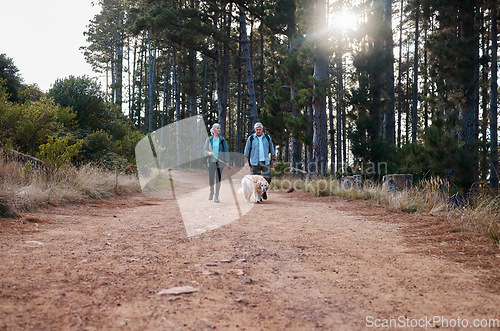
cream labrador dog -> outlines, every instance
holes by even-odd
[[[245,197],[247,202],[250,202],[250,198],[253,194],[256,202],[258,203],[262,202],[262,194],[267,191],[269,187],[269,183],[267,181],[263,176],[259,175],[247,175],[243,177],[241,182],[243,187],[239,190],[243,193]]]

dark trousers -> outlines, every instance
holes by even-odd
[[[271,181],[272,176],[271,169],[271,165],[266,165],[264,161],[260,161],[259,160],[258,165],[251,165],[252,176],[253,175],[262,175],[267,181],[269,184]]]
[[[221,184],[221,170],[218,166],[218,162],[209,162],[209,176],[210,194],[214,194],[214,181],[216,181],[216,185],[215,194],[219,195],[220,188]]]

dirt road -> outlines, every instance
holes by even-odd
[[[91,201],[84,205],[56,207],[25,215],[21,220],[0,220],[0,330],[85,330],[104,329],[159,330],[182,329],[309,330],[314,329],[353,330],[390,323],[397,328],[407,326],[430,326],[429,321],[439,317],[432,326],[446,327],[446,323],[472,324],[477,319],[500,319],[500,250],[467,232],[459,231],[452,221],[433,216],[386,212],[382,207],[370,206],[364,201],[348,201],[330,197],[320,198],[299,192],[289,193],[273,190],[264,204],[253,206],[250,212],[235,222],[191,238],[187,236],[176,201],[172,198],[156,199],[139,194],[106,201]],[[180,286],[192,286],[196,292],[175,295],[159,294],[162,290]]]

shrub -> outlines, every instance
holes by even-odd
[[[40,146],[40,156],[41,160],[45,162],[46,170],[48,175],[52,176],[60,169],[63,164],[70,162],[70,160],[78,154],[82,146],[81,140],[76,141],[75,143],[70,145],[70,141],[71,139],[69,135],[65,137],[49,137],[48,142]]]
[[[98,162],[110,152],[112,142],[109,134],[102,130],[98,130],[88,135],[84,138],[81,153],[82,158],[85,162],[92,161]]]

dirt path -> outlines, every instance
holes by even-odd
[[[55,207],[24,216],[23,220],[0,220],[0,329],[66,330],[121,329],[144,330],[191,329],[302,330],[319,329],[356,330],[367,326],[384,325],[384,319],[397,319],[397,327],[424,323],[438,316],[448,319],[448,323],[472,323],[476,319],[500,319],[499,275],[500,249],[475,238],[469,233],[457,231],[452,222],[429,216],[386,212],[382,207],[368,207],[367,202],[315,197],[299,192],[272,191],[266,203],[256,206],[238,221],[188,239],[176,201],[172,199],[152,199],[141,194],[104,201],[95,201],[79,206]],[[192,286],[200,291],[189,294],[159,295],[161,290],[179,286]],[[446,321],[436,321],[435,326],[446,327]]]

